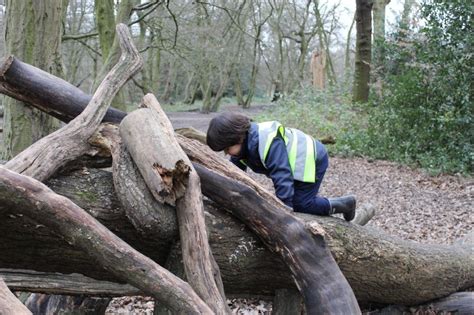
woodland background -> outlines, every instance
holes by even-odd
[[[433,173],[472,173],[474,155],[473,151],[472,60],[472,2],[465,0],[443,1],[312,1],[253,1],[200,1],[72,0],[68,1],[22,0],[3,3],[1,17],[5,30],[5,41],[2,50],[3,55],[13,54],[22,60],[61,77],[90,94],[117,58],[118,46],[114,39],[116,22],[128,23],[146,64],[142,71],[130,81],[115,99],[113,106],[123,110],[132,110],[142,94],[153,92],[168,111],[186,110],[215,111],[231,103],[246,108],[275,100],[261,119],[278,119],[289,125],[295,125],[319,138],[330,137],[338,140],[330,149],[332,153],[349,156],[360,155],[393,160],[423,167]],[[57,127],[58,123],[12,104],[13,100],[4,98],[4,127],[3,158],[8,159],[48,132]],[[311,66],[313,52],[322,55],[324,60],[317,75],[323,83],[316,87]],[[384,20],[386,13],[394,17],[390,24]]]
[[[121,89],[112,106],[127,112],[133,111],[144,94],[153,92],[168,113],[184,111],[212,117],[214,112],[236,109],[256,113],[256,120],[275,119],[326,140],[337,171],[342,165],[351,164],[349,168],[335,174],[336,182],[329,192],[344,193],[341,189],[347,181],[347,175],[360,168],[358,187],[365,194],[358,200],[375,202],[380,216],[373,221],[391,234],[419,241],[434,240],[438,243],[450,243],[460,235],[465,235],[471,226],[472,199],[473,143],[474,136],[472,95],[473,67],[472,54],[473,34],[472,27],[473,5],[468,0],[438,1],[393,0],[355,1],[278,0],[204,1],[23,0],[2,2],[0,15],[5,34],[1,47],[2,56],[13,55],[23,61],[63,78],[89,94],[93,93],[106,74],[117,61],[119,50],[114,27],[119,22],[128,24],[135,42],[145,62],[143,69]],[[8,97],[2,97],[3,134],[0,138],[2,160],[9,160],[31,144],[61,126],[60,122]],[[390,164],[385,173],[368,171],[377,159],[390,160],[415,168],[409,169]],[[419,187],[432,180],[439,198],[425,197]],[[428,179],[428,175],[448,174],[457,176]],[[399,216],[383,215],[395,210],[400,210]],[[402,209],[386,206],[394,201]],[[389,15],[396,17],[390,23],[384,19]],[[376,176],[384,177],[380,183],[373,181]],[[372,183],[374,187],[368,193],[364,189]],[[397,187],[412,187],[400,193]],[[395,3],[399,11],[388,11]],[[403,180],[393,182],[394,174]],[[387,200],[380,197],[395,194]],[[452,210],[445,213],[437,208]]]

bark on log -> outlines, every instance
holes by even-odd
[[[24,300],[25,306],[34,314],[70,314],[93,315],[103,315],[105,312],[110,302],[111,298],[101,298],[86,296],[81,296],[77,295],[73,296],[59,295],[51,295],[32,293],[33,294],[23,293],[28,295]],[[22,296],[19,298],[23,300]]]
[[[3,278],[5,283],[16,291],[25,291],[40,292],[48,294],[56,294],[61,293],[67,295],[102,296],[112,297],[117,296],[123,296],[144,295],[142,291],[128,284],[121,284],[114,282],[98,280],[78,274],[64,274],[52,272],[40,272],[32,270],[4,269],[0,269],[0,277]]]
[[[84,92],[75,86],[63,80],[40,69],[25,63],[12,56],[5,58],[0,68],[0,93],[7,95],[11,97],[29,104],[55,117],[64,122],[68,122],[72,120],[80,114],[91,100],[92,96]],[[102,121],[107,122],[119,123],[126,115],[126,113],[113,108],[109,108]],[[55,100],[53,103],[49,100]]]
[[[179,279],[144,255],[132,248],[67,198],[57,195],[46,186],[32,178],[18,174],[0,166],[0,201],[5,205],[22,207],[25,211],[25,215],[55,231],[69,243],[81,249],[93,259],[118,277],[142,290],[168,306],[173,310],[199,314],[211,314],[212,312],[209,308],[194,292],[188,284]]]
[[[176,206],[183,257],[187,280],[200,296],[216,314],[230,313],[222,289],[222,282],[218,269],[214,272],[216,266],[208,242],[208,238],[205,223],[203,205],[199,179],[189,160],[177,142],[171,124],[153,94],[148,94],[143,99],[143,105],[149,108],[138,110],[128,115],[122,122],[120,126],[120,133],[124,142],[148,187],[157,200]]]
[[[450,295],[455,292],[474,286],[474,267],[471,245],[462,246],[420,244],[399,240],[372,228],[345,223],[342,219],[297,214],[309,226],[314,219],[323,226],[328,234],[328,245],[354,291],[359,302],[364,306],[369,303],[415,305]],[[210,244],[216,260],[220,267],[227,295],[235,296],[256,295],[273,296],[275,290],[282,288],[295,288],[289,270],[277,255],[268,251],[257,237],[240,222],[209,201],[205,201],[207,226],[210,233]],[[47,272],[80,273],[98,279],[120,282],[117,278],[92,261],[79,250],[75,249],[49,230],[20,214],[26,211],[19,206],[0,205],[0,234],[2,238],[0,245],[0,267],[30,269]],[[112,187],[112,173],[91,169],[86,171],[78,171],[70,175],[62,175],[47,182],[52,189],[69,198],[93,215],[111,230],[147,256],[164,265],[169,253],[169,247],[155,245],[155,240],[138,233],[128,221]],[[44,292],[53,293],[55,288]],[[32,291],[44,291],[40,288]]]
[[[27,315],[31,313],[25,305],[23,305],[9,289],[1,277],[0,278],[0,314],[10,314]]]
[[[118,133],[118,126],[111,124],[102,124],[89,142],[95,146],[107,151],[113,155],[113,174],[115,190],[122,206],[127,216],[135,228],[145,237],[151,237],[158,241],[157,245],[166,244],[166,248],[175,240],[178,235],[178,230],[176,213],[174,208],[168,205],[156,201],[146,184],[127,150],[124,146]]]
[[[392,305],[369,313],[372,315],[388,315],[386,314],[394,315],[417,314],[445,314],[468,315],[474,314],[474,292],[458,292],[444,298],[430,302],[430,303],[408,307],[401,305]]]

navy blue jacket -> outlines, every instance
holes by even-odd
[[[258,134],[258,127],[256,123],[252,123],[244,140],[239,157],[231,157],[232,162],[241,169],[245,171],[247,166],[257,173],[264,174],[272,179],[277,197],[289,207],[293,207],[294,181],[289,162],[285,143],[281,136],[277,136],[273,141],[270,147],[269,152],[266,158],[266,168],[262,165],[258,150],[259,139]],[[316,148],[317,156],[316,169],[318,169],[318,161],[327,153],[323,144],[316,140]]]

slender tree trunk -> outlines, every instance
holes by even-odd
[[[321,51],[325,50],[325,57],[326,59],[324,63],[325,65],[325,69],[330,85],[334,85],[337,81],[335,72],[330,52],[329,46],[328,37],[326,33],[318,6],[315,6],[314,10],[318,27],[318,34],[320,43]]]
[[[211,82],[208,81],[208,78],[205,79],[207,80],[201,79],[201,83],[200,88],[202,95],[202,105],[200,111],[203,113],[209,113],[211,109],[212,90],[211,86]]]
[[[403,9],[398,28],[399,28],[399,33],[401,32],[405,32],[409,29],[410,19],[410,15],[412,10],[415,3],[415,0],[405,0]],[[404,37],[407,34],[403,34]]]
[[[48,1],[44,0],[27,0],[23,1],[7,0],[6,5],[7,11],[6,15],[5,32],[6,55],[12,54],[33,65],[55,75],[61,76],[60,46],[62,27],[61,21],[63,10],[62,11],[63,0]],[[34,142],[55,130],[60,124],[50,116],[28,107],[22,103],[7,97],[4,102],[4,149],[2,155],[4,159],[9,159],[25,149]]]
[[[234,85],[234,90],[236,95],[237,103],[239,106],[243,106],[244,105],[244,101],[242,87],[242,83],[240,77],[240,75],[237,68]]]
[[[350,55],[351,40],[353,27],[355,23],[356,19],[356,15],[355,13],[351,24],[347,34],[345,52],[344,73],[346,83],[350,82],[349,81],[351,69],[351,57],[350,59],[351,53]]]
[[[103,64],[96,78],[92,89],[95,91],[106,75],[118,61],[120,54],[120,48],[118,39],[114,30],[113,33],[113,42],[106,55],[102,53]],[[103,26],[104,32],[107,36],[107,43],[109,40],[109,34],[115,27],[115,25],[121,23],[128,24],[133,6],[137,0],[120,0],[117,14],[115,18],[115,22],[110,19],[110,17],[107,18],[107,23],[113,23],[106,26]],[[127,111],[127,108],[125,99],[126,91],[125,92],[126,86],[124,86],[115,97],[112,103],[112,106],[123,111]],[[97,1],[101,4],[102,4],[102,1]]]
[[[385,57],[385,9],[386,5],[391,1],[389,0],[375,0],[373,3],[373,61],[373,68],[372,66],[373,74],[373,78],[372,80],[375,84],[375,91],[378,96],[382,98],[382,86],[384,69]]]
[[[114,0],[95,0],[94,3],[95,21],[99,36],[99,40],[102,56],[102,61],[105,62],[108,57],[114,41],[115,33],[115,13]]]
[[[175,79],[177,72],[175,68],[176,68],[176,59],[175,61],[174,58],[168,63],[168,69],[165,83],[164,90],[160,98],[161,99],[163,103],[167,103],[170,101],[171,95],[174,90]]]
[[[357,31],[356,44],[355,69],[353,91],[353,102],[367,102],[369,95],[369,89],[372,47],[371,43],[372,27],[372,0],[356,0],[356,27]]]

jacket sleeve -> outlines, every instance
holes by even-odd
[[[240,168],[241,170],[246,171],[247,167],[241,160],[241,159],[235,157],[231,157],[230,160],[233,164]]]
[[[276,194],[279,199],[288,206],[292,208],[293,206],[294,184],[294,180],[289,163],[287,150],[283,139],[277,136],[273,141],[270,147],[265,163],[271,179],[272,179]]]

